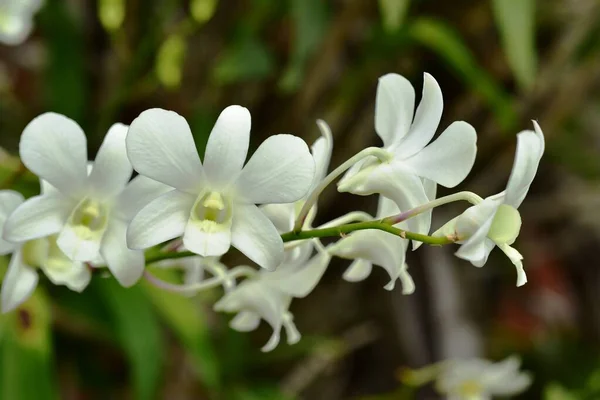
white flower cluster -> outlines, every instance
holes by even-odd
[[[208,140],[204,161],[200,160],[188,122],[177,113],[155,108],[143,112],[128,126],[116,123],[109,130],[94,162],[88,162],[86,136],[74,120],[50,112],[33,119],[22,132],[19,151],[23,164],[41,179],[41,194],[27,200],[11,190],[0,191],[0,254],[13,253],[2,287],[2,311],[13,310],[30,295],[38,283],[37,267],[53,282],[81,292],[90,281],[92,269],[106,265],[122,286],[133,286],[142,276],[162,287],[188,293],[222,284],[226,291],[214,309],[237,313],[230,325],[241,332],[255,329],[262,318],[273,327],[273,335],[263,350],[276,347],[283,327],[291,344],[300,338],[288,309],[292,299],[307,296],[322,277],[333,255],[354,260],[343,277],[350,282],[368,278],[374,264],[383,267],[391,278],[385,289],[392,290],[399,279],[405,295],[416,290],[404,260],[410,238],[415,249],[423,242],[433,244],[460,243],[457,255],[481,267],[496,245],[517,265],[519,286],[526,282],[520,254],[512,247],[522,225],[518,210],[534,177],[544,149],[544,137],[534,121],[535,131],[519,132],[516,159],[505,192],[484,199],[467,191],[436,199],[436,184],[451,188],[462,182],[472,168],[476,153],[476,130],[464,121],[454,122],[433,140],[442,115],[443,101],[440,87],[433,77],[425,73],[422,100],[414,113],[415,92],[409,81],[396,73],[380,77],[376,100],[375,129],[384,144],[383,148],[367,148],[327,174],[334,141],[326,123],[318,121],[322,136],[309,148],[301,138],[286,134],[273,135],[263,142],[246,163],[252,121],[248,110],[240,106],[228,106],[219,116]],[[344,173],[337,190],[360,195],[380,194],[376,217],[357,210],[313,229],[320,191]],[[455,200],[468,200],[474,205],[429,237],[432,208]],[[157,266],[186,268],[186,284],[180,287],[160,281],[144,269],[151,262]],[[241,266],[229,269],[218,260],[233,246],[263,269]],[[326,247],[319,241],[321,237],[339,238]],[[131,180],[134,169],[139,175]]]

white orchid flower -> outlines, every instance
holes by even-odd
[[[301,336],[293,322],[293,315],[287,310],[293,298],[302,298],[308,295],[318,283],[326,269],[330,259],[329,254],[321,247],[318,253],[308,261],[298,260],[280,265],[276,271],[261,270],[255,277],[247,279],[241,283],[217,302],[214,307],[215,311],[237,312],[236,316],[231,320],[230,325],[235,330],[244,332],[253,330],[257,328],[261,318],[271,325],[273,332],[267,343],[263,346],[262,351],[267,352],[272,350],[279,344],[282,327],[286,330],[287,344],[296,344],[300,340]]]
[[[322,134],[311,146],[311,151],[315,164],[315,174],[309,190],[305,196],[299,200],[293,203],[275,204],[267,204],[260,207],[261,211],[273,222],[279,233],[283,233],[292,231],[296,220],[309,195],[327,175],[333,148],[333,138],[329,127],[324,121],[320,120],[316,122]],[[285,248],[293,250],[286,252],[287,257],[295,258],[311,255],[314,247],[314,241],[312,240],[290,242],[285,244]],[[316,202],[308,214],[303,224],[303,229],[311,229],[316,213],[317,207]]]
[[[254,204],[287,203],[303,198],[310,186],[314,175],[314,162],[305,142],[297,137],[285,134],[271,136],[259,147],[244,167],[249,144],[251,120],[247,108],[232,105],[221,112],[208,140],[204,164],[200,161],[190,129],[185,119],[175,112],[158,109],[145,110],[131,125],[127,138],[128,155],[136,170],[141,174],[170,185],[173,189],[150,203],[137,214],[128,229],[127,237],[129,246],[135,249],[143,249],[182,235],[184,246],[189,250],[202,256],[221,256],[232,245],[263,268],[275,269],[283,259],[283,242],[273,223]]]
[[[383,267],[390,276],[390,281],[384,288],[388,290],[393,290],[398,279],[402,282],[402,294],[412,294],[415,289],[414,282],[408,272],[408,267],[405,261],[405,257],[408,241],[398,236],[379,230],[365,230],[354,232],[339,240],[328,248],[329,253],[335,256],[354,260],[344,274],[343,278],[348,281],[353,282],[361,281],[367,278],[371,273],[373,264]],[[399,210],[394,202],[380,195],[377,218],[398,214]],[[394,225],[403,229],[403,223]]]
[[[36,239],[22,243],[12,243],[0,238],[0,255],[12,254],[8,269],[2,283],[1,294],[1,308],[3,313],[13,310],[26,300],[33,292],[38,282],[38,275],[34,269],[40,268],[55,285],[64,285],[75,291],[81,292],[88,284],[91,278],[91,272],[84,263],[69,260],[56,245],[56,234],[47,237]],[[0,232],[7,218],[24,200],[19,193],[8,190],[0,191]]]
[[[43,0],[0,0],[0,42],[9,45],[18,45],[24,42],[31,32],[33,28],[33,17],[43,5]]]
[[[488,400],[495,396],[507,397],[519,394],[526,390],[531,384],[532,378],[528,373],[520,372],[520,360],[514,356],[497,363],[482,359],[464,359],[448,360],[441,363],[435,384],[436,390],[440,393],[448,396],[449,400]]]
[[[362,195],[379,193],[393,200],[401,210],[407,211],[430,201],[435,192],[435,183],[448,187],[454,187],[464,180],[474,164],[476,152],[476,134],[474,128],[466,122],[460,121],[452,123],[437,139],[429,143],[435,134],[442,115],[443,101],[441,90],[435,79],[425,73],[422,99],[414,115],[415,91],[408,80],[397,74],[388,74],[380,77],[377,92],[375,114],[375,130],[384,143],[383,147],[389,154],[390,160],[382,163],[374,157],[367,158],[350,169],[338,184],[338,191]],[[431,222],[431,210],[408,220],[409,231],[425,234],[429,233]],[[420,242],[413,242],[413,248],[419,247]]]
[[[522,286],[528,281],[522,263],[523,256],[511,246],[518,236],[521,225],[521,218],[517,209],[523,201],[536,174],[545,146],[543,133],[536,121],[533,121],[535,131],[528,130],[520,132],[517,136],[517,148],[512,170],[505,191],[485,199],[481,203],[468,208],[464,213],[450,221],[436,232],[435,236],[450,236],[463,239],[457,243],[463,243],[455,254],[459,257],[469,261],[478,268],[485,264],[491,251],[496,245],[508,256],[517,269],[517,286]]]
[[[110,128],[99,150],[94,164],[88,173],[87,146],[85,134],[76,122],[64,116],[53,113],[45,113],[30,122],[21,136],[20,147],[21,160],[26,167],[48,183],[41,195],[28,199],[14,211],[6,221],[3,238],[12,242],[24,242],[57,234],[56,242],[61,251],[72,261],[99,263],[104,260],[115,277],[124,286],[131,286],[140,278],[145,264],[143,252],[128,249],[126,242],[126,228],[133,215],[150,200],[165,192],[168,187],[144,177],[137,177],[128,184],[132,171],[125,149],[126,124],[115,124]]]

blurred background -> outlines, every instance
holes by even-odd
[[[547,150],[527,200],[520,209],[524,223],[517,245],[524,257],[529,284],[517,289],[513,264],[498,250],[482,270],[454,257],[452,246],[409,251],[408,260],[417,289],[411,297],[382,289],[388,278],[380,267],[364,283],[347,283],[340,278],[349,262],[335,258],[316,290],[306,298],[293,301],[291,310],[304,339],[295,346],[280,345],[272,354],[258,351],[271,333],[267,324],[251,334],[236,333],[227,327],[229,316],[212,312],[219,289],[190,298],[163,292],[143,282],[123,290],[114,280],[99,273],[82,295],[45,282],[19,310],[0,318],[0,399],[324,399],[437,399],[432,388],[411,389],[401,379],[403,368],[417,368],[446,358],[479,356],[495,360],[519,353],[535,384],[518,398],[555,400],[600,399],[600,60],[600,2],[596,0],[371,0],[46,0],[34,19],[33,33],[19,46],[0,45],[0,145],[6,150],[0,157],[0,181],[30,196],[39,191],[35,177],[18,172],[18,139],[25,125],[41,112],[56,111],[77,120],[87,134],[92,156],[113,122],[129,123],[142,111],[153,106],[174,110],[188,119],[201,153],[218,113],[229,104],[242,104],[252,112],[252,149],[273,133],[294,133],[312,143],[319,135],[315,122],[318,117],[328,121],[335,137],[333,168],[364,147],[380,144],[373,127],[375,91],[378,77],[392,71],[408,77],[420,97],[423,72],[430,72],[442,86],[446,106],[439,132],[456,119],[469,121],[478,131],[478,157],[472,173],[460,187],[487,196],[504,189],[513,160],[516,134],[538,120],[546,136]],[[375,211],[376,198],[337,194],[332,186],[321,199],[317,223],[353,210]],[[464,210],[464,203],[434,211],[434,229]],[[224,260],[230,267],[243,260],[234,253]]]

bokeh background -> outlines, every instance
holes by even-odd
[[[410,253],[407,258],[418,290],[411,297],[382,289],[388,277],[380,268],[364,283],[345,283],[340,276],[349,262],[335,259],[315,291],[307,298],[294,301],[291,309],[304,340],[292,347],[282,343],[276,351],[263,355],[259,350],[271,332],[266,324],[251,334],[238,334],[227,327],[228,317],[210,309],[220,293],[217,289],[189,298],[163,292],[143,282],[128,290],[100,272],[82,295],[44,282],[25,306],[0,318],[0,399],[28,399],[372,399],[438,399],[431,388],[411,389],[401,381],[403,368],[416,368],[450,357],[480,356],[496,360],[518,353],[535,379],[532,388],[518,398],[555,400],[600,399],[600,56],[600,3],[596,0],[334,0],[47,0],[35,19],[34,32],[22,46],[0,46],[0,145],[6,150],[0,158],[0,181],[32,196],[39,190],[34,177],[18,171],[18,139],[26,123],[45,110],[63,113],[79,122],[87,134],[90,154],[94,154],[111,123],[129,123],[142,111],[155,106],[174,110],[188,118],[201,153],[218,113],[229,104],[242,104],[252,111],[253,148],[272,133],[294,133],[311,142],[319,136],[314,120],[321,117],[331,125],[335,140],[333,167],[366,146],[379,144],[373,126],[375,91],[378,77],[392,71],[408,77],[420,95],[423,71],[431,73],[442,86],[446,107],[439,131],[455,120],[467,120],[478,130],[478,157],[472,173],[460,187],[485,196],[501,191],[512,166],[517,131],[532,128],[531,118],[540,121],[548,145],[535,182],[521,210],[524,224],[517,246],[524,255],[529,284],[516,289],[514,266],[497,250],[481,270],[452,256],[452,248],[425,248]],[[358,209],[375,212],[375,198],[336,194],[334,186],[321,199],[318,222]],[[434,228],[463,210],[464,203],[434,211]],[[235,253],[224,260],[231,266],[242,260]]]

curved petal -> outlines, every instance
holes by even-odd
[[[515,158],[510,176],[506,188],[506,203],[516,208],[518,208],[527,194],[530,186],[536,174],[545,146],[543,134],[538,124],[534,121],[535,131],[526,131],[520,132],[517,136],[517,146]]]
[[[378,207],[377,209],[376,218],[382,218],[391,216],[400,213],[400,210],[397,205],[394,201],[384,196],[379,196],[378,201]]]
[[[128,129],[127,125],[117,123],[110,127],[96,156],[92,170],[89,176],[89,181],[96,198],[103,199],[109,199],[115,196],[121,192],[131,177],[133,168],[128,158],[127,154],[125,141]]]
[[[419,152],[431,141],[437,130],[443,111],[443,98],[441,88],[435,79],[430,74],[425,73],[424,78],[422,98],[416,112],[415,117],[409,132],[397,146],[396,153],[402,158],[407,158]]]
[[[239,194],[245,202],[254,204],[273,203],[289,203],[298,200],[307,194],[313,179],[315,171],[315,163],[305,142],[301,139],[295,136],[287,134],[278,134],[270,137],[263,142],[243,169],[236,183]]]
[[[213,306],[216,311],[234,312],[241,311],[249,311],[256,314],[269,323],[273,329],[273,334],[266,345],[261,349],[264,351],[272,350],[279,342],[280,333],[283,322],[283,316],[289,305],[291,298],[283,296],[261,284],[260,278],[251,280],[245,281],[232,291],[226,294]]]
[[[100,248],[104,230],[100,230],[89,234],[82,234],[79,230],[79,226],[75,226],[69,223],[66,223],[60,232],[57,239],[57,243],[61,251],[71,260],[82,262],[92,262],[100,257]]]
[[[405,268],[404,263],[407,240],[401,238],[393,235],[386,232],[373,230],[374,231],[361,231],[355,232],[340,240],[329,248],[330,254],[349,259],[362,259],[384,268],[388,273],[391,279],[385,289],[392,290],[402,268]]]
[[[173,189],[162,183],[146,177],[142,175],[139,175],[131,181],[119,195],[115,203],[115,208],[113,212],[117,212],[118,216],[126,221],[130,221],[141,209],[155,199]]]
[[[474,266],[481,267],[484,265],[492,248],[489,247],[489,239],[486,237],[494,218],[490,218],[482,224],[460,247],[455,254],[458,257],[471,262]]]
[[[46,236],[59,232],[67,220],[70,213],[75,205],[73,201],[57,192],[54,193],[32,197],[19,206],[7,219],[5,223],[3,237],[7,240],[13,242],[21,242]]]
[[[147,205],[134,217],[129,226],[127,232],[127,244],[130,249],[144,249],[158,244],[182,235],[183,234],[195,200],[194,196],[177,190],[173,190],[162,195],[151,202]]]
[[[310,191],[314,190],[322,180],[326,177],[329,166],[333,148],[333,137],[330,129],[327,123],[321,119],[316,121],[322,136],[317,139],[311,146],[311,150],[315,163],[315,172]]]
[[[371,274],[372,270],[372,263],[365,259],[355,259],[346,270],[343,275],[343,279],[349,282],[358,282],[366,279]]]
[[[378,193],[394,201],[400,210],[410,210],[428,202],[429,200],[426,193],[421,179],[408,170],[400,163],[394,162],[382,164],[374,168],[368,176],[359,184],[354,185],[349,191],[355,194],[366,195]],[[407,220],[406,225],[410,231],[423,234],[428,234],[431,224],[431,213],[423,213]],[[413,250],[419,247],[423,243],[419,242],[413,242]]]
[[[231,245],[231,225],[224,225],[211,230],[202,229],[202,222],[194,221],[190,219],[186,226],[183,237],[183,243],[186,249],[204,257],[216,256],[220,256],[226,253],[229,249]]]
[[[54,285],[65,285],[70,289],[77,292],[82,292],[87,286],[91,280],[91,271],[84,263],[71,261],[65,255],[64,259],[60,260],[61,264],[57,269],[55,265],[50,265],[47,263],[42,264],[41,268],[45,274]]]
[[[8,217],[19,205],[23,203],[24,199],[22,195],[16,191],[8,190],[0,190],[0,234],[4,229],[5,222]],[[13,251],[16,245],[3,239],[0,235],[0,255],[4,255],[9,253]]]
[[[85,190],[87,183],[87,142],[84,132],[76,122],[62,115],[54,113],[45,113],[33,119],[25,128],[21,136],[19,147],[21,159],[26,167],[41,178],[46,180],[64,194],[73,197],[78,197]]]
[[[251,117],[249,111],[244,107],[233,105],[224,109],[219,116],[211,132],[207,143],[204,160],[204,168],[207,179],[214,188],[221,189],[233,182],[240,172],[246,159],[249,145],[251,125]]]
[[[397,145],[408,132],[412,123],[414,112],[415,94],[414,89],[410,82],[401,75],[390,73],[379,78],[376,97],[375,114],[375,129],[377,133],[382,140],[385,147],[389,148]]]
[[[257,329],[260,323],[260,316],[253,312],[246,311],[242,311],[237,314],[230,322],[230,327],[235,330],[241,332],[248,332]]]
[[[132,250],[127,247],[126,232],[127,234],[127,226],[124,222],[117,220],[113,220],[109,225],[104,235],[101,246],[100,252],[108,267],[112,274],[122,286],[127,287],[133,286],[141,277],[143,273],[145,265],[144,252],[139,250]]]
[[[296,214],[296,203],[283,203],[281,204],[266,204],[259,207],[260,209],[275,226],[280,233],[292,231]]]
[[[38,281],[38,276],[34,269],[24,264],[22,258],[22,252],[19,248],[13,255],[9,264],[7,272],[2,282],[1,291],[2,308],[2,313],[6,313],[13,310],[30,297],[37,285]]]
[[[429,179],[446,187],[454,187],[464,180],[470,171],[474,163],[476,154],[476,133],[473,127],[469,124],[461,120],[450,125],[437,139],[422,150],[414,155],[404,160],[404,163],[413,170],[415,174],[421,177]]]
[[[283,243],[281,238],[275,227],[267,217],[255,205],[246,205],[238,204],[234,207],[233,214],[233,219],[231,244],[264,269],[273,270],[282,262],[284,254]]]
[[[414,293],[415,289],[415,285],[413,280],[411,276],[408,272],[408,266],[405,262],[401,268],[400,268],[398,276],[401,282],[402,286],[402,294],[407,295]],[[395,281],[391,281],[384,288],[388,290],[393,290]]]
[[[273,279],[274,287],[291,296],[299,298],[306,297],[316,286],[323,275],[329,263],[331,258],[328,252],[323,251],[317,254],[305,264],[293,269],[291,272]],[[274,272],[265,272],[265,279],[269,279],[269,274],[277,275],[279,271],[279,269]]]
[[[185,118],[172,111],[155,108],[144,111],[132,122],[126,138],[127,154],[134,168],[141,174],[188,193],[197,194],[206,181],[205,174],[197,152],[190,128]]]
[[[506,244],[502,244],[498,246],[507,256],[515,266],[517,273],[517,281],[516,286],[519,287],[524,285],[527,283],[527,279],[526,274],[524,270],[522,261],[523,257],[516,249]]]

